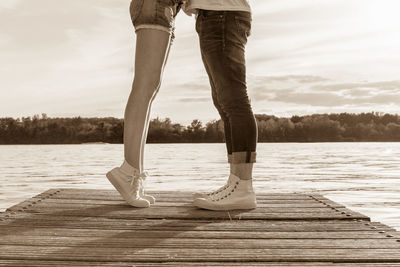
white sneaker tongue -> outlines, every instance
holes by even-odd
[[[231,184],[241,180],[239,177],[232,173],[230,173],[229,180],[228,179],[229,183],[230,184]]]

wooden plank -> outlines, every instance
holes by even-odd
[[[249,228],[252,226],[240,225],[237,226],[233,225],[228,225],[224,227],[223,225],[208,225],[198,224],[184,225],[180,224],[176,225],[171,225],[170,223],[158,224],[153,223],[153,227],[150,223],[144,224],[136,224],[127,222],[97,221],[85,222],[87,221],[63,221],[43,221],[39,222],[23,221],[13,222],[11,227],[36,227],[34,228],[62,227],[68,229],[77,229],[81,228],[92,229],[101,229],[105,228],[113,230],[145,230],[153,228],[153,230],[168,231],[173,231],[178,229],[182,229],[182,231],[239,231],[258,232],[256,231],[271,232],[369,232],[382,232],[398,236],[398,232],[394,232],[384,228],[353,228],[349,227],[332,225],[333,226],[326,227],[322,225],[294,225],[286,227],[283,225],[277,225],[264,227],[256,225],[252,228]]]
[[[92,200],[115,201],[124,201],[120,195],[73,195],[54,195],[43,198],[34,197],[37,199],[44,199],[48,198],[55,199],[67,199],[88,200]],[[281,198],[273,197],[267,197],[257,196],[257,201],[260,203],[278,203],[276,204],[285,203],[289,204],[294,203],[319,203],[315,200],[310,198],[304,198],[300,199],[292,198],[287,197],[286,199],[282,197]],[[193,198],[191,196],[177,197],[160,196],[153,194],[157,202],[192,202]],[[333,205],[344,206],[337,203]],[[327,204],[332,204],[335,202],[331,202]]]
[[[288,208],[324,208],[328,207],[328,206],[322,203],[319,203],[313,200],[302,201],[290,200],[260,200],[257,204],[258,207]],[[119,199],[117,200],[111,200],[89,199],[85,199],[73,198],[75,199],[47,198],[49,199],[44,199],[39,203],[45,203],[70,204],[97,205],[127,205],[125,201]],[[157,199],[156,204],[158,206],[192,206],[193,200],[191,199],[185,199],[177,203],[176,199],[173,200],[169,199]],[[31,204],[36,204],[39,202],[34,199],[30,199],[24,203]],[[346,208],[342,205],[337,204],[335,205],[330,205],[329,207],[335,208]]]
[[[226,238],[224,239],[216,238],[218,234],[213,238],[203,239],[176,237],[172,235],[168,237],[160,238],[156,236],[140,238],[129,234],[130,238],[126,238],[124,233],[119,235],[106,237],[97,235],[81,237],[47,236],[7,235],[1,237],[0,246],[15,245],[33,246],[70,247],[120,248],[153,248],[212,249],[218,249],[228,247],[231,249],[241,249],[245,250],[252,249],[331,249],[398,249],[400,252],[400,242],[396,242],[396,239],[340,239],[319,239],[315,238],[311,239],[286,239],[282,238],[274,239],[248,239],[242,238],[230,239]]]
[[[150,266],[185,267],[189,266],[193,267],[216,266],[244,266],[244,264],[240,262],[239,263],[207,262],[200,263],[198,262],[168,262],[164,263],[158,262],[143,262],[139,263],[135,262],[105,262],[93,261],[89,262],[79,261],[58,261],[36,260],[0,260],[0,266],[17,266],[42,267],[52,266],[65,267],[78,266],[82,267],[103,266],[125,266],[146,267]],[[341,263],[337,264],[330,262],[303,262],[299,263],[291,262],[263,262],[259,263],[253,262],[245,262],[246,267],[260,266],[303,267],[323,267],[327,266],[354,267],[400,267],[400,263]]]
[[[345,220],[316,220],[312,221],[302,220],[287,221],[281,220],[220,220],[216,221],[208,220],[184,220],[174,219],[170,220],[132,219],[115,219],[103,217],[89,217],[67,216],[60,214],[49,215],[45,214],[21,213],[9,213],[0,224],[4,225],[40,227],[49,227],[82,228],[133,229],[174,230],[178,229],[185,230],[214,231],[233,231],[245,230],[250,232],[255,231],[320,231],[324,232],[329,231],[387,231],[393,229],[379,223],[371,222],[364,222]]]
[[[78,221],[66,221],[40,222],[32,223],[23,221],[21,222],[12,223],[13,227],[36,227],[34,228],[62,227],[68,229],[77,229],[81,228],[92,229],[101,229],[105,228],[113,230],[146,230],[150,229],[164,231],[173,231],[179,229],[183,231],[242,231],[255,232],[259,231],[268,232],[369,232],[385,232],[382,234],[390,234],[398,237],[399,232],[393,232],[383,228],[355,228],[333,225],[329,227],[318,225],[294,225],[286,227],[283,225],[278,225],[266,227],[262,227],[255,225],[254,227],[243,225],[229,225],[225,226],[219,225],[204,225],[200,224],[182,225],[183,224],[173,225],[167,222],[163,224],[143,224],[135,224],[127,222],[112,222],[94,221],[90,222]]]
[[[379,262],[371,263],[345,263],[341,262],[343,263],[333,264],[333,266],[342,267],[400,267],[400,263],[377,263]]]
[[[190,220],[170,219],[151,219],[143,217],[136,219],[116,219],[104,217],[90,217],[92,216],[83,217],[67,215],[60,212],[39,213],[21,212],[16,212],[12,212],[0,213],[3,225],[7,221],[14,220],[18,221],[23,220],[42,221],[81,221],[85,222],[96,221],[102,222],[103,221],[118,222],[142,222],[148,222],[154,224],[158,224],[167,221],[180,226],[183,224],[185,225],[194,224],[196,225],[201,224],[221,224],[228,223],[230,224],[235,223],[238,225],[266,225],[285,224],[289,225],[298,224],[318,223],[325,224],[335,224],[353,226],[355,222],[360,225],[364,225],[368,227],[372,224],[376,224],[376,222],[365,221],[345,220],[337,219],[339,220],[297,220],[293,221],[277,220],[247,220],[229,219],[225,220],[203,219],[194,218]],[[132,208],[132,213],[142,209]]]
[[[59,188],[57,189],[50,189],[42,193],[43,194],[67,193],[72,194],[77,193],[78,191],[84,194],[111,194],[118,195],[118,191],[111,189],[112,190],[106,189],[88,189],[66,188]],[[175,190],[171,191],[167,190],[146,190],[149,194],[153,194],[173,196],[191,196],[195,191],[191,192],[186,190],[184,191]],[[319,196],[319,194],[312,193],[308,194],[300,193],[273,193],[257,192],[257,195],[269,197],[288,197],[286,196],[304,198],[305,195],[310,195],[310,197]]]
[[[307,210],[304,209],[300,210],[296,209],[291,212],[287,212],[287,209],[259,208],[252,210],[218,211],[211,211],[199,209],[195,207],[166,207],[154,206],[143,209],[131,207],[126,205],[114,206],[105,205],[101,206],[97,205],[87,206],[74,205],[70,206],[66,205],[41,205],[40,202],[36,204],[28,204],[24,203],[20,205],[15,205],[7,211],[20,211],[47,214],[55,214],[59,213],[64,215],[75,216],[95,216],[113,218],[118,218],[133,219],[137,218],[160,219],[172,219],[176,218],[183,219],[230,219],[234,218],[239,219],[271,219],[269,220],[277,219],[300,220],[321,219],[368,219],[367,216],[356,214],[350,211],[346,211],[341,212],[327,208],[315,211],[311,209]]]
[[[114,200],[122,200],[122,197],[118,193],[100,194],[85,194],[84,192],[80,192],[77,196],[77,194],[67,193],[69,194],[61,193],[55,194],[42,197],[34,197],[37,198],[45,198],[66,199],[83,199]],[[301,202],[305,201],[314,202],[318,202],[317,200],[305,195],[300,196],[296,195],[276,196],[266,196],[258,195],[257,198],[258,201],[269,201],[273,202],[294,201]],[[155,193],[156,194],[146,193],[153,195],[156,199],[164,201],[173,201],[177,202],[178,201],[191,200],[194,198],[190,195],[178,195],[174,196],[170,195],[162,195]]]
[[[106,207],[112,209],[120,209],[118,208],[133,210],[140,210],[138,209],[134,209],[127,204],[123,202],[117,203],[97,204],[93,204],[74,202],[67,201],[59,202],[42,201],[36,203],[28,202],[24,202],[20,205],[15,207],[26,207],[27,211],[34,210],[39,210],[43,209],[47,210],[66,209],[64,210],[73,209],[85,209],[102,208]],[[266,213],[310,213],[308,212],[317,213],[321,213],[325,212],[329,213],[342,212],[348,212],[347,209],[338,208],[336,209],[323,206],[301,207],[292,207],[284,206],[272,207],[269,205],[260,204],[256,210],[261,210]],[[185,203],[184,205],[180,205],[177,203],[162,203],[165,205],[160,205],[161,203],[156,203],[149,208],[152,209],[158,207],[172,207],[177,208],[182,207],[186,207],[191,210],[200,210],[189,203]]]
[[[227,248],[219,249],[207,249],[197,248],[193,249],[179,248],[121,248],[65,247],[23,246],[3,245],[0,251],[0,260],[7,260],[16,259],[71,260],[90,261],[94,259],[98,261],[110,261],[123,262],[127,261],[142,262],[165,262],[172,261],[185,262],[189,261],[200,262],[243,262],[288,261],[301,262],[305,261],[348,262],[393,262],[400,263],[400,258],[399,249],[231,249]]]
[[[59,189],[57,190],[47,191],[36,196],[38,198],[54,197],[55,198],[70,198],[77,197],[83,199],[97,198],[105,200],[116,199],[122,199],[118,192],[114,190],[108,190],[86,189]],[[257,199],[264,200],[308,200],[313,199],[311,196],[304,194],[287,193],[281,194],[275,194],[273,193],[269,194],[257,193]],[[145,191],[148,193],[153,195],[157,198],[182,199],[192,199],[192,193],[175,191],[171,192],[161,191]]]
[[[193,267],[216,266],[243,266],[243,263],[236,263],[232,262],[228,263],[218,262],[205,262],[201,263],[197,262],[143,262],[139,263],[135,262],[104,262],[94,261],[90,262],[78,261],[59,261],[37,260],[0,260],[0,266],[18,266],[41,267],[52,266],[65,267],[78,266],[82,267],[101,266],[131,266],[139,267],[156,266],[181,267],[185,267],[189,266]],[[300,263],[286,262],[264,262],[260,263],[250,262],[246,262],[245,265],[247,267],[260,266],[271,266],[306,267],[313,267],[336,266],[332,263],[326,262],[304,262]],[[393,267],[400,267],[400,264],[391,263]],[[357,265],[363,267],[369,267],[373,265]],[[378,267],[386,267],[389,265],[375,265]]]
[[[107,210],[107,208],[103,208],[102,210],[89,209],[85,210],[77,209],[79,210],[73,209],[50,211],[43,209],[34,209],[27,211],[29,212],[45,214],[51,214],[55,215],[58,213],[68,216],[87,217],[85,216],[96,217],[102,217],[118,219],[138,219],[142,218],[153,219],[193,219],[192,208],[184,209],[173,209],[173,207],[169,207],[168,210],[152,208],[151,212],[148,210],[139,210],[133,213],[129,213],[129,211],[125,211]],[[205,211],[197,212],[195,219],[218,219],[229,220],[227,219],[242,220],[246,219],[249,220],[324,220],[341,219],[345,220],[350,218],[360,218],[356,216],[346,217],[346,215],[323,212],[319,213],[295,213],[297,214],[289,213],[268,213],[258,209],[258,212],[248,212],[244,213],[236,212],[218,212],[212,213]]]
[[[54,195],[47,197],[34,197],[26,201],[33,202],[47,201],[54,202],[62,202],[65,200],[73,202],[82,203],[100,203],[102,202],[107,203],[111,203],[116,202],[125,203],[123,199],[119,196],[104,198],[100,196],[99,197],[93,196],[83,196],[79,195],[63,196]],[[270,204],[311,204],[327,206],[335,206],[344,207],[346,206],[333,202],[327,204],[323,202],[312,199],[304,199],[300,200],[292,199],[287,200],[275,199],[257,199],[257,203]],[[188,203],[192,203],[194,198],[178,198],[160,197],[156,197],[156,203],[164,202],[181,203],[179,202]]]
[[[196,262],[169,262],[165,263],[155,262],[140,263],[130,262],[102,262],[94,261],[90,262],[74,261],[66,261],[24,260],[0,260],[0,266],[20,266],[39,267],[54,266],[65,267],[78,266],[82,267],[101,266],[126,266],[145,267],[152,266],[185,267],[189,266],[193,267],[216,266],[244,266],[243,263],[237,263],[207,262],[202,263]],[[327,266],[354,267],[400,267],[400,264],[396,263],[341,263],[337,264],[329,262],[303,262],[299,263],[289,262],[261,262],[263,263],[246,262],[246,267],[261,266],[304,267],[323,267]]]
[[[346,214],[346,216],[352,215],[349,217],[354,217],[363,218],[368,217],[360,213],[353,210],[347,209],[349,208],[345,208],[337,207],[339,208],[334,208],[336,211],[341,213],[342,214]]]
[[[31,229],[25,227],[7,226],[0,229],[0,236],[30,236],[55,237],[59,236],[66,237],[86,237],[100,236],[104,238],[117,236],[121,238],[167,238],[171,237],[178,238],[184,238],[207,239],[213,238],[222,239],[360,239],[392,239],[399,240],[400,234],[394,235],[390,233],[391,237],[387,237],[388,233],[380,233],[376,231],[336,231],[328,232],[324,231],[316,232],[304,232],[278,231],[274,232],[258,231],[213,231],[185,230],[181,231],[173,230],[156,230],[152,229],[142,230],[116,230],[96,228],[94,229],[81,229],[53,227],[39,228],[36,227]]]

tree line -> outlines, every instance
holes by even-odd
[[[319,114],[300,116],[294,116],[287,118],[262,114],[256,115],[259,142],[368,142],[373,141],[377,142],[400,141],[400,116],[396,114],[386,114],[375,112],[355,114],[350,113],[330,114]],[[0,118],[0,144],[75,144],[95,142],[114,143],[123,143],[123,119],[109,117],[103,118],[84,118],[80,117],[68,118],[50,118],[46,114],[30,116],[15,119],[10,117]],[[190,125],[184,126],[178,123],[174,123],[168,118],[163,119],[155,118],[150,121],[147,143],[215,143],[224,142],[224,128],[221,120],[215,120],[208,122],[204,125],[200,120],[194,119]]]

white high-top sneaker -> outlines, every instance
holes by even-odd
[[[135,207],[149,207],[151,202],[141,197],[140,190],[141,192],[141,185],[142,183],[141,178],[126,174],[119,168],[121,167],[116,167],[107,173],[106,176],[111,183],[117,190],[128,204]]]
[[[232,174],[231,174],[229,186],[223,190],[218,193],[208,197],[204,198],[195,198],[193,205],[201,208],[211,210],[224,210],[247,209],[252,209],[256,208],[257,203],[255,194],[252,185],[252,180],[242,180],[238,177]]]
[[[226,184],[219,188],[211,192],[197,192],[192,194],[193,199],[200,198],[205,198],[209,197],[214,196],[219,193],[228,188],[231,182],[233,174],[230,174],[230,175],[226,183]]]

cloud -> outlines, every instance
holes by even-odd
[[[197,103],[206,102],[210,102],[210,97],[183,97],[185,98],[180,98],[179,100],[180,102],[189,103]]]
[[[168,87],[172,87],[181,91],[184,92],[190,93],[191,92],[210,92],[211,90],[209,80],[207,76],[196,76],[194,77],[188,77],[185,79],[189,80],[190,78],[190,81],[182,82],[184,83],[174,82],[168,81],[167,83]]]
[[[22,0],[2,0],[0,3],[0,8],[9,9],[15,9],[21,1]]]
[[[294,75],[274,76],[258,76],[250,75],[249,79],[250,79],[258,83],[262,83],[281,82],[293,82],[304,83],[308,83],[323,82],[331,80],[323,77],[312,75]]]
[[[389,106],[393,108],[397,106],[399,110],[400,96],[400,80],[386,81],[339,83],[333,80],[322,77],[310,75],[287,75],[285,76],[254,76],[249,78],[249,88],[253,102],[258,106],[263,103],[269,105],[273,103],[280,103],[280,109],[282,110],[291,108],[295,105],[306,107],[328,108],[340,110],[344,107],[359,107],[368,108],[373,111],[380,108],[385,109]]]
[[[302,114],[329,110],[334,111],[362,111],[379,110],[391,112],[400,111],[398,71],[400,59],[400,39],[396,34],[400,29],[396,9],[390,6],[399,5],[397,0],[388,0],[384,6],[377,0],[346,0],[324,1],[262,0],[253,2],[253,17],[252,32],[246,50],[249,92],[255,113],[266,112],[277,115]],[[0,0],[0,98],[2,102],[0,113],[9,116],[24,116],[45,112],[52,116],[122,116],[132,82],[135,47],[135,36],[128,12],[129,0],[88,0],[84,1],[52,0]],[[167,116],[181,121],[190,120],[194,117],[205,119],[217,118],[218,114],[212,104],[209,81],[201,59],[198,36],[194,29],[195,20],[180,13],[176,22],[176,38],[171,48],[160,91],[153,106],[153,116]]]
[[[313,91],[314,90],[331,90],[336,91],[340,90],[359,89],[359,88],[366,89],[378,89],[381,91],[393,91],[399,92],[400,90],[400,80],[395,80],[393,81],[387,81],[373,82],[351,83],[347,83],[325,84],[312,86]]]

